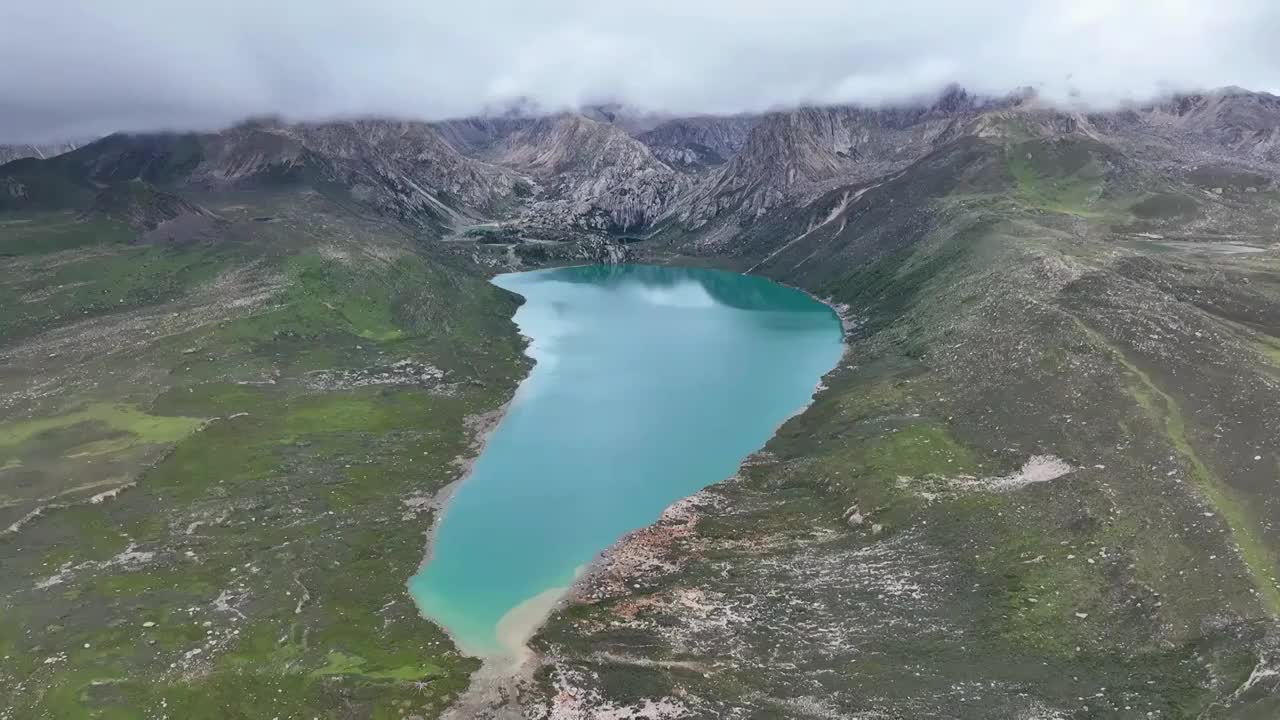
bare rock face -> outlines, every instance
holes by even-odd
[[[488,155],[493,162],[528,176],[538,184],[538,191],[529,210],[529,218],[537,224],[556,225],[608,232],[629,232],[645,227],[662,215],[688,186],[686,178],[655,157],[648,147],[614,125],[595,121],[575,113],[538,119],[524,124],[494,144]]]
[[[961,92],[947,94],[935,105],[912,108],[876,110],[850,107],[814,107],[768,114],[752,127],[741,150],[725,165],[698,185],[682,203],[676,217],[693,230],[728,212],[738,214],[747,221],[798,197],[813,196],[830,187],[828,181],[855,182],[881,176],[901,168],[925,155],[940,139],[952,137],[963,122],[976,116],[980,103]]]
[[[1141,114],[1147,125],[1167,128],[1179,133],[1203,139],[1235,154],[1261,158],[1271,162],[1280,162],[1280,97],[1264,93],[1254,93],[1232,88],[1207,94],[1184,96],[1147,109]]]
[[[466,156],[483,160],[491,160],[496,146],[507,137],[533,123],[534,119],[518,115],[506,116],[478,116],[432,123],[432,127],[441,138],[460,153]]]
[[[751,130],[757,123],[756,116],[734,116],[730,117],[706,117],[678,118],[665,121],[652,129],[638,134],[637,139],[647,145],[655,156],[675,169],[695,172],[722,165],[740,152],[745,145]]]
[[[503,171],[463,156],[442,140],[432,127],[425,123],[376,120],[353,121],[265,128],[245,127],[201,138],[202,160],[188,176],[188,182],[210,187],[228,183],[318,181],[348,189],[354,199],[390,215],[412,222],[449,222],[487,212],[513,192],[517,180]]]
[[[1280,170],[1280,97],[1266,93],[1251,92],[1235,88],[1225,88],[1213,92],[1175,97],[1163,102],[1119,112],[1092,114],[1088,119],[1103,132],[1128,146],[1133,153],[1169,168],[1195,162],[1225,162],[1273,171]]]
[[[603,238],[589,238],[577,242],[572,245],[569,251],[574,259],[597,264],[607,264],[611,265],[627,263],[633,259],[633,255],[625,244]]]
[[[477,162],[460,154],[427,123],[374,120],[294,126],[283,131],[312,152],[333,162],[336,171],[354,184],[367,183],[369,187],[390,189],[396,201],[409,206],[417,205],[436,208],[446,212],[473,210],[484,212],[491,210],[514,191],[517,181],[513,175],[487,164]]]

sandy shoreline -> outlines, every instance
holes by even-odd
[[[526,644],[556,608],[571,586],[560,586],[550,588],[524,601],[512,609],[499,620],[496,631],[500,644],[510,653],[510,657],[518,664],[531,658],[532,652]]]

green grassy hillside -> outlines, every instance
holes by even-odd
[[[362,220],[310,193],[196,198],[220,219],[215,233],[190,242],[144,241],[128,222],[138,209],[133,192],[102,212],[70,211],[0,215],[0,305],[0,537],[0,692],[3,718],[238,718],[335,716],[392,717],[408,711],[434,716],[466,683],[477,662],[459,656],[441,630],[420,618],[403,585],[420,563],[431,512],[425,500],[460,473],[459,459],[472,453],[480,418],[502,406],[524,371],[520,342],[510,321],[515,299],[490,285],[468,262],[433,249],[393,225]]]

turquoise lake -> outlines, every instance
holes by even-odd
[[[805,294],[760,278],[722,271],[637,265],[574,267],[501,275],[492,282],[526,298],[514,319],[531,342],[528,353],[537,361],[472,469],[444,509],[427,564],[410,582],[410,591],[424,614],[448,628],[464,651],[484,657],[514,653],[554,599],[594,557],[626,532],[652,523],[669,504],[734,474],[744,457],[763,446],[781,423],[808,403],[822,375],[834,367],[842,353],[842,327],[834,311]]]

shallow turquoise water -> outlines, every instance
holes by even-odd
[[[494,283],[527,298],[514,319],[533,342],[529,351],[537,363],[442,517],[430,561],[410,582],[410,591],[425,614],[446,626],[466,651],[487,656],[505,652],[496,630],[500,619],[523,601],[572,581],[576,571],[625,532],[652,523],[668,504],[733,474],[743,458],[763,445],[781,422],[807,403],[821,376],[835,365],[842,351],[840,322],[832,310],[802,293],[759,278],[718,271],[648,266],[589,266],[500,275]]]

